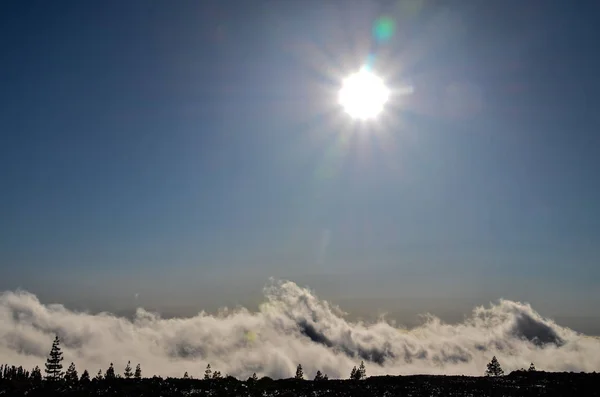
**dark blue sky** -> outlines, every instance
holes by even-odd
[[[10,2],[2,5],[0,20],[0,270],[0,289],[26,288],[46,299],[96,307],[128,308],[137,292],[141,304],[158,307],[186,307],[195,310],[216,305],[251,302],[269,276],[288,278],[314,287],[320,295],[340,302],[353,301],[357,307],[380,305],[399,312],[464,310],[500,297],[529,301],[547,315],[591,316],[600,303],[600,181],[598,7],[594,2],[511,1],[497,2],[423,2],[412,8],[401,2],[331,1],[203,1]],[[380,122],[358,130],[336,105],[335,93],[343,76],[358,69],[370,50],[391,89],[410,83],[415,91],[387,108]],[[369,28],[382,14],[395,18],[396,32],[388,42],[375,46]]]

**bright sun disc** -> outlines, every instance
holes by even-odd
[[[385,85],[382,79],[367,70],[363,68],[358,72],[349,76],[342,82],[342,86],[339,93],[339,103],[351,117],[364,120],[374,118],[382,111],[385,104],[389,98],[389,90]]]

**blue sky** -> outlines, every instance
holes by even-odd
[[[254,302],[268,277],[287,278],[315,288],[323,297],[346,303],[345,310],[458,313],[500,297],[529,301],[545,315],[592,316],[600,302],[598,261],[600,244],[599,103],[597,6],[592,2],[482,2],[470,4],[424,2],[410,9],[397,2],[296,2],[261,1],[243,3],[235,1],[125,2],[12,2],[3,6],[0,19],[0,42],[4,54],[0,70],[0,289],[25,288],[45,299],[76,305],[125,309],[139,303],[132,298],[137,292],[142,305],[196,310],[225,304]],[[410,83],[415,92],[385,110],[387,126],[359,128],[344,117],[334,100],[341,78],[360,67],[370,50],[391,89]],[[397,31],[386,43],[374,44],[369,27],[383,14],[394,19]]]

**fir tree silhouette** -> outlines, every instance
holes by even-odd
[[[77,385],[79,380],[77,371],[76,370],[74,363],[72,362],[69,366],[66,372],[64,377],[66,382],[69,386],[74,387]]]
[[[528,370],[529,372],[533,372],[537,370],[536,369],[534,365],[534,363],[531,363],[529,368]]]
[[[491,362],[487,364],[487,369],[485,373],[486,376],[501,376],[505,373],[504,372],[501,367],[500,364],[495,356],[494,355],[491,361]]]
[[[360,380],[365,378],[366,376],[366,371],[363,360],[357,370],[357,366],[353,367],[353,368],[350,375],[350,379],[356,380]]]
[[[60,341],[58,335],[57,335],[52,345],[52,347],[47,360],[45,366],[46,379],[50,381],[56,381],[61,380],[63,375],[62,368],[63,368],[61,363],[63,359],[62,354],[60,347]]]
[[[298,364],[295,376],[295,379],[301,380],[304,379],[303,370],[303,369],[301,365],[302,364]]]
[[[42,378],[41,369],[37,366],[33,368],[30,374],[30,378],[34,386],[40,385],[42,382]]]
[[[114,368],[113,363],[110,363],[110,365],[105,374],[104,377],[105,380],[113,380],[116,378]]]
[[[362,360],[358,369],[358,373],[357,376],[358,380],[365,379],[366,377],[366,369],[363,361]]]
[[[131,379],[133,375],[132,370],[130,363],[130,361],[129,360],[125,368],[124,373],[124,377],[127,379]]]
[[[80,383],[84,384],[88,384],[90,381],[90,375],[86,368],[82,374],[80,379]]]

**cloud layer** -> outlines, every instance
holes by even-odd
[[[86,368],[93,374],[114,362],[117,371],[121,373],[128,360],[141,364],[144,375],[180,376],[186,371],[194,377],[201,377],[207,362],[216,370],[244,379],[255,372],[260,376],[279,378],[292,376],[298,363],[302,363],[306,377],[312,377],[318,369],[332,377],[347,378],[352,367],[365,359],[368,375],[421,373],[481,375],[492,356],[496,355],[506,371],[526,367],[533,361],[539,369],[554,371],[600,371],[600,340],[582,335],[542,317],[527,304],[502,299],[488,307],[477,307],[461,324],[447,324],[428,314],[420,327],[404,329],[383,321],[371,324],[347,321],[340,309],[290,281],[273,282],[264,289],[265,300],[256,313],[245,309],[221,310],[216,316],[202,312],[194,317],[166,319],[140,308],[132,320],[106,313],[92,314],[68,310],[62,305],[42,304],[35,295],[23,291],[5,292],[0,295],[0,357],[7,363],[29,367],[43,365],[55,334],[61,337],[66,363],[74,361],[80,371]]]

